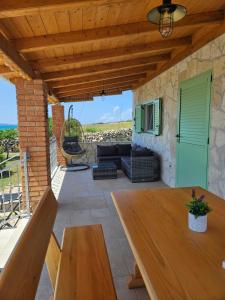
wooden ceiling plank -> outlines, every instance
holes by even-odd
[[[90,29],[82,31],[69,32],[52,34],[29,38],[22,38],[14,40],[15,45],[17,50],[26,53],[37,51],[45,49],[50,48],[60,47],[72,44],[74,45],[78,43],[92,42],[96,41],[105,40],[112,38],[119,38],[130,35],[134,35],[154,31],[158,31],[158,27],[150,22],[144,21],[144,22],[125,24],[106,27],[100,28]],[[221,24],[224,19],[224,11],[213,11],[211,12],[203,13],[191,15],[187,15],[184,19],[174,24],[174,27],[178,27],[203,26],[209,24]]]
[[[74,84],[78,84],[88,82],[86,83],[101,81],[109,79],[120,78],[121,78],[134,75],[143,75],[148,71],[148,67],[144,66],[140,66],[142,67],[137,67],[126,70],[113,71],[109,71],[105,73],[96,75],[95,74],[71,79],[67,79],[56,81],[48,82],[49,86],[56,88],[58,87],[67,86]]]
[[[139,80],[145,78],[145,75],[143,74],[139,74],[141,75],[133,75],[120,78],[109,79],[100,81],[87,83],[87,82],[79,84],[71,85],[63,87],[53,88],[53,89],[56,93],[62,90],[66,91],[70,91],[79,90],[87,87],[87,86],[91,88],[93,87],[100,86],[100,85],[103,86],[111,84],[119,84],[122,82],[138,81]]]
[[[27,76],[30,78],[36,78],[37,76],[32,69],[28,62],[23,59],[13,46],[10,41],[8,41],[0,32],[0,50],[8,59],[10,61]]]
[[[109,0],[41,0],[43,1],[37,0],[22,0],[18,1],[12,0],[1,0],[0,13],[0,18],[7,18],[23,16],[38,14],[41,12],[52,11],[56,11],[83,8],[87,8],[91,6],[103,6],[109,4]],[[125,2],[128,0],[110,0],[110,4],[115,4],[118,3]]]

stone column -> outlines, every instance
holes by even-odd
[[[21,158],[25,151],[27,151],[29,155],[28,168],[29,194],[30,196],[31,206],[35,207],[46,188],[46,187],[51,185],[50,166],[49,141],[48,126],[47,97],[47,91],[45,83],[41,80],[32,80],[28,81],[23,79],[18,79],[16,83],[18,117],[18,125],[20,149]],[[22,166],[22,184],[23,196],[25,200],[25,188],[24,171]]]
[[[59,104],[52,106],[52,116],[53,126],[52,131],[53,129],[53,135],[55,136],[57,144],[57,159],[60,166],[62,166],[66,165],[66,161],[61,151],[61,134],[65,119],[64,118],[64,106]]]

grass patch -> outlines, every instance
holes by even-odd
[[[92,124],[82,125],[83,129],[85,133],[91,133],[102,132],[108,130],[118,130],[124,128],[132,128],[132,121],[120,121],[122,122],[108,123],[100,123]]]
[[[18,156],[11,160],[6,162],[6,164],[5,169],[10,168],[10,172],[8,171],[3,172],[3,179],[0,175],[0,189],[8,187],[11,184],[17,186],[18,186],[18,171],[19,173],[19,181],[21,181],[20,167],[18,167],[18,164],[20,159],[19,154]],[[11,157],[16,155],[16,153],[11,153],[10,156]]]

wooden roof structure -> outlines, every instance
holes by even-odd
[[[188,12],[187,16],[175,24],[172,36],[167,39],[163,39],[158,31],[158,26],[148,22],[146,16],[149,10],[161,4],[161,0],[19,0],[1,0],[0,11],[0,74],[13,82],[17,77],[32,78],[40,78],[46,81],[53,102],[62,101],[77,101],[92,100],[94,96],[100,95],[103,88],[107,95],[120,93],[125,90],[134,89],[169,68],[207,43],[225,32],[224,10],[225,6],[225,0],[202,1],[190,0],[176,0],[176,2],[186,7]]]

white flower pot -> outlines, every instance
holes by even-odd
[[[189,213],[188,216],[188,221],[189,229],[193,230],[191,231],[201,232],[205,232],[207,229],[207,215],[203,216],[200,216],[196,218],[193,214]]]

